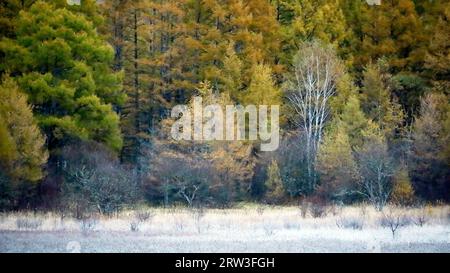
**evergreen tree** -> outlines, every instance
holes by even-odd
[[[58,8],[51,4],[39,0],[27,11],[22,11],[17,21],[16,34],[17,39],[3,39],[0,43],[0,49],[3,57],[0,71],[8,71],[16,77],[21,89],[29,95],[29,101],[35,105],[34,110],[40,125],[48,135],[50,149],[64,144],[64,140],[72,138],[90,139],[105,143],[110,147],[116,150],[121,149],[122,141],[118,125],[119,119],[112,107],[124,103],[125,97],[121,91],[121,75],[111,71],[109,66],[112,62],[113,54],[111,47],[103,41],[90,21],[83,14],[76,14],[64,8]]]

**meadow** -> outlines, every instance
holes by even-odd
[[[380,212],[367,205],[340,207],[336,206],[319,208],[314,206],[288,207],[277,207],[248,204],[229,209],[147,208],[125,211],[111,217],[92,215],[83,219],[75,219],[56,213],[43,213],[21,212],[0,214],[0,252],[65,252],[86,253],[99,252],[114,253],[118,252],[179,253],[203,252],[207,253],[236,252],[278,252],[285,253],[348,252],[368,253],[389,252],[450,252],[450,206],[403,208],[390,206]]]

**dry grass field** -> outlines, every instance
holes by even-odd
[[[389,207],[379,213],[369,206],[315,208],[311,207],[275,207],[251,205],[245,205],[232,209],[220,210],[216,209],[192,210],[184,208],[166,209],[147,208],[134,211],[126,211],[114,217],[94,216],[81,220],[66,217],[56,214],[17,213],[0,215],[0,252],[177,252],[296,252],[450,252],[450,207],[445,206],[402,209],[404,208]]]

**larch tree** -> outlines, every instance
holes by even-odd
[[[328,200],[345,200],[356,187],[358,180],[359,182],[358,170],[349,138],[345,129],[338,123],[330,129],[325,136],[323,143],[318,153],[317,161],[315,166],[320,176],[321,183],[318,190],[319,195]]]
[[[355,94],[350,96],[350,97],[344,106],[342,113],[338,117],[339,121],[339,125],[347,132],[349,139],[350,144],[353,149],[358,149],[356,148],[361,147],[364,141],[364,137],[363,133],[369,126],[371,121],[365,115],[360,106],[360,100],[358,94]]]
[[[137,164],[142,144],[147,135],[146,129],[148,123],[145,119],[145,113],[144,109],[148,98],[144,92],[145,86],[142,80],[142,72],[141,61],[147,50],[147,45],[140,34],[140,30],[144,24],[144,16],[146,12],[144,9],[149,7],[142,1],[112,0],[105,2],[102,7],[107,19],[107,27],[104,31],[108,34],[110,42],[114,49],[114,70],[124,72],[123,90],[128,98],[120,109],[121,123],[121,128],[124,135],[124,143],[121,155],[122,162]]]
[[[371,62],[374,62],[384,56],[388,58],[390,67],[393,72],[406,71],[414,71],[423,60],[424,56],[424,49],[423,45],[425,38],[422,28],[423,27],[415,8],[415,4],[413,0],[391,0],[387,1],[381,1],[381,5],[369,5],[365,3],[359,6],[361,15],[361,27],[357,44],[355,54],[355,66],[360,69]]]
[[[253,66],[259,63],[267,63],[275,73],[281,73],[281,66],[278,65],[277,54],[272,54],[279,49],[278,24],[274,16],[274,9],[269,2],[252,0],[248,1],[237,0],[227,1],[212,0],[208,1],[193,0],[188,2],[187,23],[186,27],[187,35],[183,40],[186,56],[190,56],[191,69],[196,73],[197,83],[204,80],[212,82],[213,89],[217,90],[221,82],[225,56],[230,55],[228,48],[231,43],[235,52],[242,62],[242,79],[244,86],[249,83]]]
[[[283,183],[277,161],[273,159],[267,168],[267,179],[265,183],[266,189],[266,197],[269,201],[274,202],[280,201],[283,198],[284,194],[284,188]]]
[[[389,85],[389,74],[384,70],[383,72],[383,62],[381,61],[375,65],[371,64],[367,65],[363,74],[363,79],[361,91],[362,91],[361,99],[362,103],[362,108],[367,115],[368,118],[379,124],[380,128],[389,139],[392,139],[397,130],[403,125],[403,119],[404,117],[402,107],[395,101],[396,97],[391,92]]]
[[[450,32],[449,28],[450,20],[450,2],[446,1],[433,1],[436,2],[441,2],[439,6],[436,4],[438,8],[436,12],[429,15],[433,18],[429,31],[430,31],[430,39],[425,58],[425,75],[432,80],[432,83],[435,89],[441,92],[445,92],[449,96],[450,84],[450,49],[449,45],[450,37]]]
[[[0,86],[0,171],[6,180],[2,183],[12,190],[22,183],[35,183],[41,180],[44,176],[43,168],[47,161],[48,157],[48,153],[45,147],[45,138],[41,132],[33,116],[32,108],[27,104],[27,96],[22,93],[14,80],[9,77],[4,77]],[[14,203],[14,199],[8,201]]]
[[[332,44],[337,49],[340,56],[345,58],[348,54],[346,45],[351,33],[347,25],[343,11],[341,7],[340,0],[309,0],[305,1],[285,0],[273,1],[277,11],[277,18],[281,25],[281,31],[283,52],[282,59],[283,63],[287,64],[291,64],[291,58],[299,49],[304,41],[311,41],[315,39],[319,40],[326,44]]]
[[[258,105],[281,105],[281,91],[277,87],[273,78],[272,70],[269,66],[261,64],[257,64],[253,69],[253,71],[251,79],[250,84],[246,90],[242,94],[240,101],[247,105],[249,104]]]
[[[393,181],[393,187],[391,199],[394,202],[400,205],[411,205],[414,201],[414,190],[412,185],[411,176],[410,178],[408,167],[403,163],[401,163],[394,176]]]
[[[420,116],[416,118],[413,128],[411,154],[410,158],[412,162],[409,166],[410,167],[414,188],[417,195],[428,200],[444,199],[448,201],[449,195],[449,163],[448,148],[449,130],[448,130],[449,109],[448,98],[442,94],[429,94],[422,99]]]
[[[223,83],[219,86],[219,90],[229,93],[232,100],[237,101],[242,97],[243,85],[242,72],[243,68],[243,64],[241,60],[237,55],[234,49],[234,45],[231,41],[227,47],[225,55],[223,59],[223,63],[221,83]]]
[[[215,201],[220,205],[227,205],[234,200],[242,199],[249,193],[251,185],[251,178],[254,172],[255,161],[253,155],[253,146],[249,143],[245,141],[207,140],[196,140],[194,141],[173,139],[172,128],[175,121],[171,116],[163,120],[160,125],[162,135],[154,138],[157,153],[153,158],[151,164],[158,166],[165,166],[163,170],[167,170],[167,165],[163,162],[167,159],[169,163],[174,161],[181,163],[179,165],[185,168],[184,172],[189,173],[188,177],[192,177],[192,172],[196,172],[197,167],[187,162],[196,161],[203,166],[207,166],[211,167],[203,170],[208,177],[205,181],[195,180],[182,180],[183,184],[189,183],[190,192],[197,187],[206,187],[210,195],[209,197],[213,196]],[[208,82],[203,82],[199,84],[196,94],[202,97],[203,104],[208,105],[218,105],[223,109],[225,105],[231,105],[233,104],[228,93],[224,92],[219,94],[213,91],[212,85]],[[162,172],[156,171],[160,174],[153,178],[154,185],[162,190],[170,188],[180,190],[179,186],[176,183],[165,180]],[[191,131],[187,133],[191,138],[198,125],[191,119]],[[187,110],[192,112],[194,110],[194,98],[192,98],[187,105]],[[206,118],[201,123],[202,129],[210,119]],[[203,137],[204,132],[200,130]],[[199,175],[199,179],[203,177]]]

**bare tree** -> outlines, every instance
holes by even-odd
[[[123,166],[112,153],[100,144],[96,143],[79,143],[81,144],[67,146],[61,152],[60,159],[65,180],[62,186],[62,200],[69,208],[73,207],[77,218],[82,218],[84,213],[96,210],[100,213],[110,215],[118,212],[126,206],[131,205],[139,199],[139,189],[133,172]]]
[[[204,158],[195,153],[188,157],[180,153],[166,152],[159,153],[152,162],[154,169],[153,176],[150,180],[156,181],[153,186],[159,189],[158,191],[163,195],[164,201],[164,205],[168,207],[170,199],[184,200],[189,207],[193,207],[197,202],[205,201],[206,197],[205,192],[208,188],[210,179],[213,179],[214,174],[210,162]]]
[[[390,207],[387,212],[384,212],[381,219],[380,218],[380,223],[382,227],[389,228],[392,234],[393,238],[395,238],[396,232],[401,228],[410,224],[410,219],[406,216],[404,212],[399,209],[394,207]]]
[[[200,188],[200,185],[192,185],[191,188],[192,188],[190,192],[188,192],[188,187],[185,185],[181,184],[180,186],[180,190],[178,192],[187,202],[189,207],[192,207],[194,201],[196,197],[197,192]]]
[[[292,120],[302,131],[305,139],[308,169],[309,185],[311,189],[315,186],[315,176],[313,173],[313,168],[317,153],[321,140],[324,126],[329,117],[329,101],[336,91],[336,82],[342,72],[342,64],[331,47],[324,47],[318,42],[310,42],[304,44],[300,49],[294,61],[294,80],[288,83],[288,98],[295,114]]]
[[[377,210],[381,211],[387,203],[392,191],[392,177],[394,174],[394,167],[393,161],[388,152],[387,144],[381,139],[373,139],[366,142],[362,148],[358,152],[358,159],[359,171],[361,175],[361,182],[362,192],[359,192],[363,195],[374,205]]]

